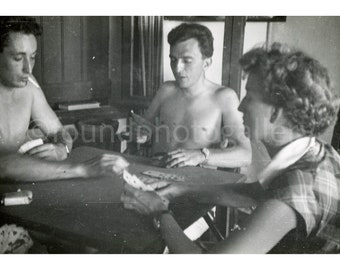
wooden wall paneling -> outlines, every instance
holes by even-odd
[[[119,16],[114,16],[109,18],[109,66],[108,75],[111,82],[111,97],[110,104],[119,101],[122,97],[122,52],[122,47],[123,17]]]
[[[48,16],[43,18],[43,23],[44,33],[42,37],[43,43],[43,52],[42,50],[44,72],[43,73],[43,83],[62,83],[62,63],[61,40],[61,17]]]
[[[44,85],[43,88],[48,101],[52,108],[57,109],[57,103],[91,100],[92,99],[92,95],[90,91],[92,87],[92,81],[81,81],[79,82],[68,82],[53,84]]]
[[[122,38],[123,47],[122,54],[123,52],[122,71],[122,94],[121,92],[122,99],[124,99],[128,98],[133,95],[133,87],[132,83],[133,73],[132,74],[133,70],[131,67],[133,67],[132,57],[133,49],[132,51],[134,41],[133,40],[133,17],[129,16],[124,16],[123,19],[123,26],[122,24],[123,29]]]
[[[40,37],[37,37],[37,53],[35,59],[35,65],[33,70],[33,74],[34,76],[41,85],[42,81],[42,68],[43,70],[42,63],[42,36],[38,36]],[[42,25],[42,18],[37,16],[34,16],[34,17],[39,24]],[[43,33],[42,34],[43,36]]]
[[[230,87],[230,74],[231,64],[230,66],[231,60],[231,48],[232,34],[233,18],[229,16],[228,16],[226,17],[225,17],[224,38],[223,52],[222,73],[222,84]]]
[[[237,16],[233,18],[233,23],[232,42],[231,47],[232,47],[230,76],[230,87],[236,91],[237,91],[238,96],[240,97],[241,86],[241,82],[242,70],[239,64],[239,60],[241,57],[243,53],[244,34],[244,30],[246,21],[246,17]]]
[[[87,23],[87,35],[88,45],[86,55],[87,53],[87,76],[89,81],[92,81],[92,88],[90,90],[94,99],[100,100],[103,104],[107,104],[109,99],[110,91],[110,83],[108,75],[109,52],[108,48],[109,40],[109,17],[91,17],[86,17]]]
[[[81,17],[81,23],[82,21],[81,27],[82,35],[81,42],[82,40],[81,55],[82,62],[81,71],[81,77],[82,81],[87,81],[88,77],[87,75],[88,73],[87,63],[88,55],[88,45],[89,39],[87,31],[87,21],[86,17]]]
[[[231,17],[227,16],[225,19],[225,26],[224,41],[223,54],[222,77],[222,84],[230,87],[235,90],[240,98],[240,92],[241,76],[242,72],[240,67],[238,63],[239,59],[242,55],[243,50],[244,30],[246,19],[247,18],[239,16],[237,17]]]
[[[70,82],[74,81],[77,82],[81,81],[81,73],[82,61],[81,54],[82,44],[82,40],[81,17],[69,16],[65,17],[62,17],[63,23],[63,34],[62,38],[63,50],[63,59],[64,65],[63,74],[64,82]]]

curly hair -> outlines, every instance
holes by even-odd
[[[41,27],[36,21],[33,17],[19,16],[12,16],[14,17],[6,16],[0,16],[0,52],[3,52],[4,47],[6,47],[8,42],[9,34],[12,32],[18,32],[26,34],[32,34],[35,36],[37,36],[41,35],[42,31]]]
[[[214,49],[213,46],[213,41],[214,39],[210,30],[205,26],[199,24],[193,23],[183,23],[178,26],[174,28],[169,32],[168,37],[168,43],[172,46],[180,42],[193,38],[197,40],[199,44],[200,50],[203,56],[207,58],[212,57]]]
[[[331,84],[327,69],[316,60],[308,56],[301,51],[290,49],[286,44],[274,43],[269,48],[261,47],[255,48],[246,53],[240,60],[240,64],[246,73],[257,73],[263,80],[264,84],[264,88],[261,93],[263,100],[267,103],[283,109],[284,115],[287,120],[288,127],[294,129],[304,135],[313,136],[321,134],[332,124],[336,121],[339,104],[339,99],[334,93]]]

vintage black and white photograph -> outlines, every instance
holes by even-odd
[[[340,123],[338,119],[340,87],[340,16],[253,16],[105,15],[6,15],[0,17],[0,254],[127,254],[254,254],[340,254]]]

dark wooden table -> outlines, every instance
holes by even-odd
[[[93,247],[105,253],[147,253],[160,251],[162,241],[159,233],[154,230],[151,218],[136,213],[125,209],[120,201],[120,197],[124,183],[121,177],[114,175],[107,175],[102,177],[83,179],[73,179],[54,181],[23,183],[0,183],[0,194],[7,192],[12,192],[18,189],[33,191],[33,200],[30,205],[12,206],[0,206],[0,218],[5,222],[13,222],[26,228],[46,234],[54,237],[71,241],[80,245]],[[150,160],[141,157],[125,156],[131,163],[129,171],[138,175],[143,171],[152,169],[180,175],[185,177],[186,181],[198,184],[205,184],[210,181],[219,184],[231,183],[241,180],[244,176],[237,174],[194,167],[171,169],[163,169],[150,166]],[[199,206],[191,202],[181,202],[180,205],[174,205],[176,219],[184,229],[204,214],[209,206]],[[80,147],[73,150],[68,162],[78,162],[86,160],[107,151],[89,147]]]

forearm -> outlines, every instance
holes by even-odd
[[[163,214],[161,217],[161,232],[164,239],[171,253],[182,254],[180,253],[189,254],[195,254],[202,253],[201,249],[186,236],[183,231],[175,220],[171,214]]]
[[[246,166],[250,164],[251,162],[251,149],[245,146],[244,146],[238,145],[240,146],[234,146],[229,148],[221,149],[215,149],[209,148],[210,154],[208,160],[204,163],[210,166],[213,166],[225,168],[236,168]]]
[[[24,155],[15,154],[11,154],[0,158],[0,178],[4,179],[8,179],[22,181],[33,181],[54,180],[66,178],[79,178],[86,177],[86,172],[85,168],[81,165],[76,165],[63,162],[54,162],[43,160],[28,156]]]
[[[263,200],[264,196],[264,191],[262,187],[257,181],[253,183],[246,184],[244,183],[237,184],[219,185],[197,185],[187,186],[185,191],[180,196],[187,196],[191,198],[200,203],[205,203],[223,206],[236,207],[236,208],[243,207],[248,207],[256,205]]]

